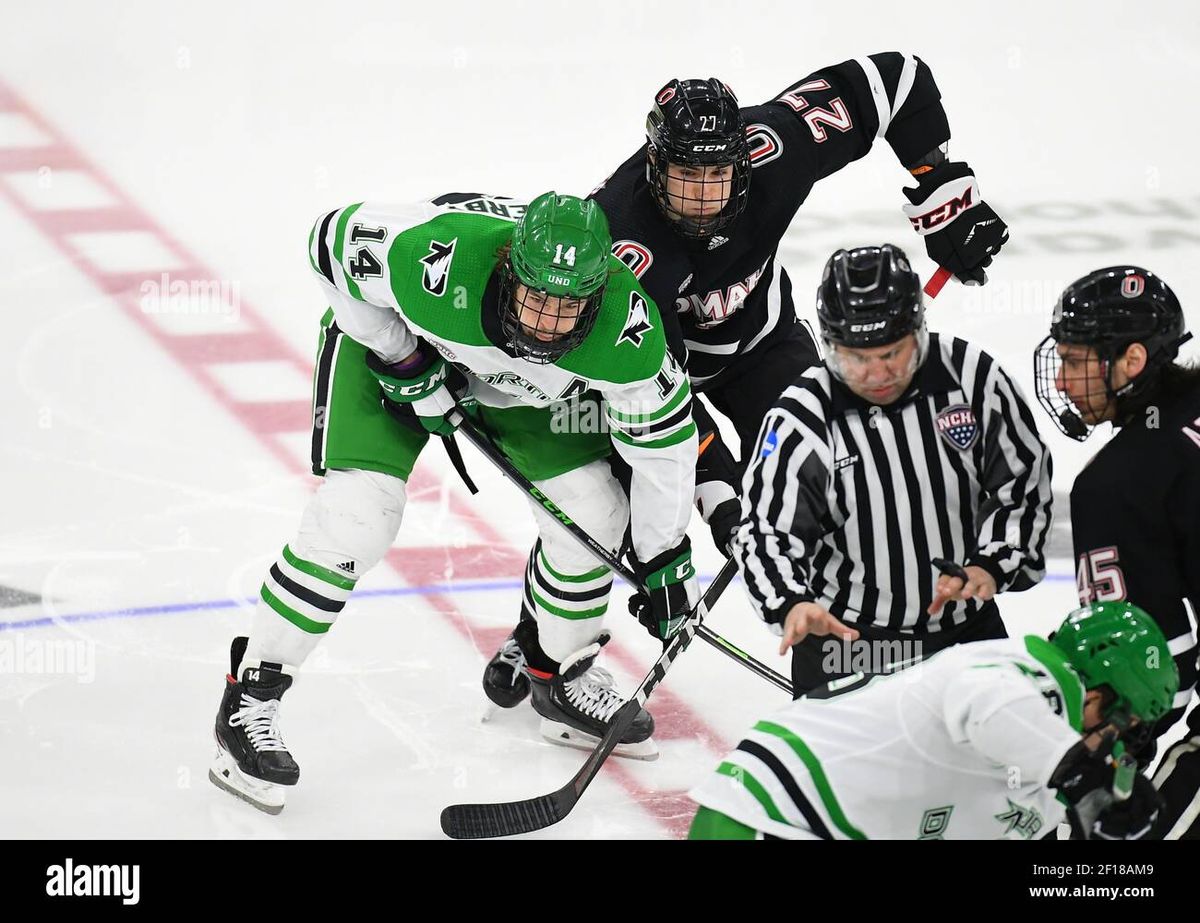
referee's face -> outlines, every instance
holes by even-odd
[[[894,343],[872,348],[857,348],[835,345],[836,359],[842,380],[855,394],[875,404],[886,405],[893,403],[906,391],[916,371],[917,341],[915,334],[910,334],[901,340]]]

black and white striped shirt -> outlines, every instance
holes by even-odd
[[[978,601],[948,603],[937,617],[926,614],[938,574],[930,559],[937,557],[982,567],[996,578],[998,590],[1023,590],[1039,582],[1045,574],[1043,551],[1051,520],[1051,461],[1026,400],[995,359],[960,339],[929,334],[928,356],[905,396],[889,407],[873,405],[853,394],[822,365],[811,369],[786,391],[765,418],[743,486],[743,518],[735,551],[752,601],[765,621],[780,624],[794,603],[815,600],[846,623],[916,631],[937,631],[961,623],[980,610]]]

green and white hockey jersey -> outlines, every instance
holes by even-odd
[[[658,311],[625,265],[610,255],[610,274],[599,316],[585,341],[553,364],[535,364],[507,353],[498,315],[499,261],[524,207],[513,199],[454,194],[402,207],[360,202],[319,217],[310,236],[310,261],[342,331],[391,363],[409,356],[423,339],[467,375],[471,395],[482,405],[498,408],[525,406],[562,410],[589,391],[603,397],[607,427],[613,446],[632,467],[631,516],[635,551],[643,561],[679,544],[686,531],[694,488],[697,442],[688,379],[669,352]]]
[[[1040,637],[1027,637],[955,645],[896,675],[841,680],[836,689],[797,700],[756,727],[691,795],[700,804],[768,834],[794,839],[1033,839],[1065,820],[1065,808],[1046,783],[1066,752],[1081,739],[1084,685],[1056,648]]]

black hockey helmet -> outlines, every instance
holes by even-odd
[[[1177,357],[1180,345],[1188,340],[1181,305],[1170,287],[1159,277],[1141,267],[1126,265],[1097,269],[1067,286],[1055,307],[1048,336],[1035,351],[1035,380],[1039,401],[1065,435],[1083,441],[1093,428],[1082,419],[1073,404],[1056,388],[1061,359],[1057,351],[1058,343],[1092,347],[1102,365],[1108,399],[1128,404],[1151,388],[1161,369]],[[1147,349],[1147,363],[1143,372],[1118,389],[1112,387],[1112,364],[1136,341]]]
[[[715,78],[703,79],[672,79],[656,95],[655,102],[647,117],[647,179],[660,208],[682,237],[704,239],[731,225],[747,206],[751,173],[746,127],[736,97],[726,85]],[[731,165],[733,171],[730,196],[723,209],[714,215],[695,218],[681,216],[670,204],[667,194],[667,164],[696,167]]]
[[[924,307],[920,282],[901,249],[891,244],[836,251],[827,261],[818,290],[816,307],[822,337],[826,344],[862,348],[876,347],[896,342],[911,333],[924,334]]]

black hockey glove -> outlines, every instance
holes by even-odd
[[[1164,805],[1162,797],[1149,779],[1139,773],[1134,778],[1132,794],[1123,801],[1117,801],[1102,813],[1092,826],[1092,836],[1099,839],[1116,840],[1139,840],[1147,837]]]
[[[973,172],[965,162],[947,161],[918,177],[919,187],[905,187],[903,191],[912,204],[902,207],[917,233],[924,237],[929,256],[940,266],[949,270],[964,284],[984,284],[987,278],[984,270],[1009,237],[1007,225],[981,198]]]
[[[645,591],[634,594],[629,601],[629,610],[653,637],[665,642],[675,635],[700,598],[695,571],[691,561],[690,539],[685,535],[681,544],[658,555],[644,565],[638,563],[635,569],[640,582]]]
[[[739,499],[729,499],[718,504],[708,517],[707,523],[710,529],[714,544],[721,553],[728,557],[732,555],[732,544],[741,520],[741,504]]]
[[[1096,751],[1089,751],[1082,740],[1068,751],[1054,771],[1049,783],[1069,804],[1068,815],[1074,838],[1141,839],[1149,833],[1162,806],[1162,801],[1152,783],[1141,774],[1133,773],[1130,795],[1120,801],[1114,793],[1114,784],[1117,780],[1117,765],[1112,756],[1114,737],[1108,737]]]

